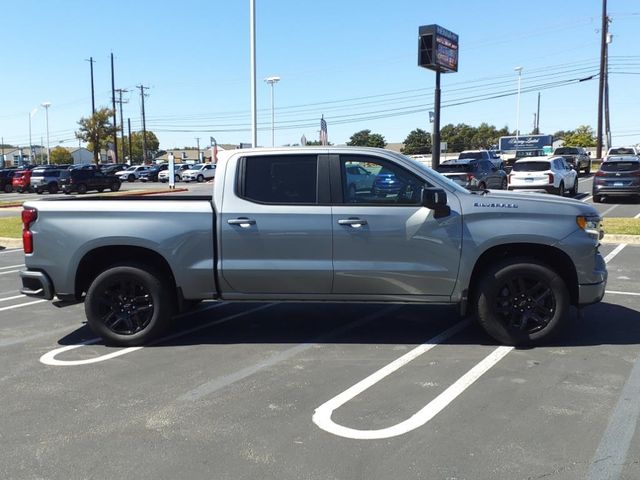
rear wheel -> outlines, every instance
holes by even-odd
[[[120,182],[113,182],[110,187],[110,190],[114,192],[119,190],[121,185]]]
[[[564,183],[561,182],[557,190],[556,194],[562,197],[565,196],[565,188]]]
[[[37,188],[36,191],[37,194],[39,195],[43,194],[43,189],[41,188]]]
[[[5,184],[4,188],[4,192],[7,193],[12,193],[13,189],[12,185],[10,184]]]
[[[565,283],[559,275],[545,264],[525,258],[504,261],[489,269],[478,281],[477,306],[478,321],[488,334],[500,342],[511,345],[530,344],[548,340],[557,334],[566,322],[565,318],[569,308],[569,296]]]
[[[48,190],[50,194],[54,194],[58,193],[59,188],[57,184],[55,183],[53,183],[49,185]]]
[[[129,182],[134,182],[135,180],[135,175],[131,174],[129,174],[128,179]]]
[[[106,343],[119,346],[131,346],[144,344],[161,334],[169,325],[174,308],[173,295],[168,282],[163,275],[144,265],[134,265],[130,266],[114,266],[101,273],[90,286],[85,299],[85,310],[89,325],[96,334],[102,336]]]
[[[590,174],[591,170],[592,162],[593,161],[589,160],[586,167],[585,168],[584,172],[586,175]]]
[[[86,184],[79,184],[77,187],[77,192],[80,194],[84,194],[87,192],[87,188]]]
[[[574,184],[570,192],[571,195],[575,197],[578,194],[579,184],[578,178],[576,177]]]

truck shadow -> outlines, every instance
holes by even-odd
[[[399,344],[420,345],[463,320],[453,306],[385,305],[373,304],[275,304],[259,310],[254,309],[267,304],[229,304],[213,310],[210,304],[205,303],[189,314],[182,316],[162,339],[148,346],[154,348],[212,344],[293,344],[308,343],[331,344]],[[567,328],[554,340],[543,345],[572,347],[606,345],[640,345],[640,316],[637,311],[617,304],[600,303],[584,309],[580,319],[575,308],[571,311]],[[442,343],[458,345],[499,345],[473,322],[469,326]],[[76,345],[96,337],[85,325],[59,340],[59,345]],[[101,340],[95,345],[105,345]]]

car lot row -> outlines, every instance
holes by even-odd
[[[603,467],[608,474],[619,468],[622,478],[637,478],[640,469],[630,456],[640,445],[633,432],[638,413],[618,407],[618,399],[633,392],[640,326],[637,321],[640,293],[633,279],[640,273],[640,247],[609,245],[601,247],[609,262],[610,278],[605,301],[576,315],[567,334],[550,346],[527,350],[500,350],[478,329],[461,323],[454,309],[447,307],[299,304],[203,304],[198,311],[183,318],[170,337],[146,348],[112,349],[93,339],[83,322],[82,304],[60,307],[15,297],[22,252],[16,249],[0,253],[0,316],[1,403],[0,422],[4,447],[0,453],[0,475],[6,478],[111,478],[135,471],[140,478],[205,477],[215,472],[215,478],[535,478],[554,474],[560,478],[602,478],[591,472]],[[473,382],[456,386],[457,396],[441,396],[473,369],[490,364]],[[384,440],[353,432],[375,432],[392,428],[401,432]],[[434,400],[442,407],[432,416]]]

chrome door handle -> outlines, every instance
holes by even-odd
[[[363,225],[367,225],[367,221],[362,219],[354,218],[350,218],[348,219],[339,219],[338,222],[339,225],[350,226],[353,228],[359,228],[363,226]]]
[[[230,225],[237,225],[243,228],[248,228],[252,225],[256,225],[256,221],[253,219],[242,217],[234,219],[230,219],[226,222]]]

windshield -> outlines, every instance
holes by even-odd
[[[188,169],[193,170],[199,170],[203,168],[204,166],[204,164],[197,164],[192,166]]]
[[[437,171],[441,173],[467,172],[471,170],[471,164],[467,163],[443,163],[438,167]]]
[[[482,153],[480,152],[464,152],[460,154],[458,158],[461,159],[482,159]]]
[[[577,148],[563,147],[562,148],[558,148],[555,150],[555,154],[561,155],[566,154],[574,154],[578,153]]]
[[[538,172],[545,171],[550,169],[550,162],[539,161],[535,162],[531,161],[525,161],[523,162],[516,162],[514,165],[512,170],[518,172]]]

